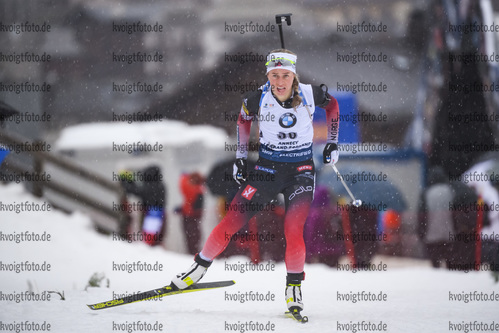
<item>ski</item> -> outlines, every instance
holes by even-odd
[[[118,306],[161,297],[174,295],[178,294],[194,292],[214,289],[231,286],[235,284],[236,281],[230,280],[228,281],[221,281],[201,283],[196,284],[185,289],[179,290],[175,286],[171,285],[131,295],[121,298],[111,300],[94,304],[86,304],[90,309],[95,310],[105,309]]]
[[[293,311],[289,311],[285,312],[285,314],[286,316],[295,320],[302,323],[307,323],[308,321],[308,317],[306,316],[302,316],[299,310],[297,309],[293,309]]]

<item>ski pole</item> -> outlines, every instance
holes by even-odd
[[[352,193],[345,182],[342,176],[334,164],[332,164],[332,167],[336,173],[338,177],[341,181],[343,185],[347,191],[353,201],[352,204],[356,207],[358,207],[362,205],[362,201],[359,199],[355,199],[354,195]]]

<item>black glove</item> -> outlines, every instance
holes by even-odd
[[[240,185],[241,185],[241,183],[246,181],[248,175],[247,170],[247,163],[246,159],[240,158],[238,159],[237,159],[233,166],[233,177],[236,182]]]
[[[327,143],[324,149],[323,154],[323,160],[324,164],[328,164],[331,163],[335,164],[338,160],[339,156],[338,148],[336,143]]]

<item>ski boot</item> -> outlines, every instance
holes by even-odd
[[[210,266],[212,262],[202,259],[197,253],[194,258],[194,262],[187,271],[179,274],[175,276],[172,280],[172,285],[179,289],[185,289],[198,282],[204,276],[206,272],[208,267]]]
[[[302,300],[301,285],[301,281],[304,280],[305,275],[303,271],[302,273],[288,273],[286,280],[285,298],[287,305],[289,311],[285,314],[292,317],[296,320],[304,323],[308,321],[308,317],[300,315],[304,307]]]

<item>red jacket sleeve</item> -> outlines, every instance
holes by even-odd
[[[237,124],[237,147],[236,158],[247,158],[248,154],[248,149],[250,134],[252,117],[245,114],[243,115],[244,110],[240,112]]]
[[[325,107],[327,126],[328,131],[327,136],[327,143],[338,143],[339,127],[339,106],[337,100],[333,97],[328,94],[330,99],[329,104]]]

